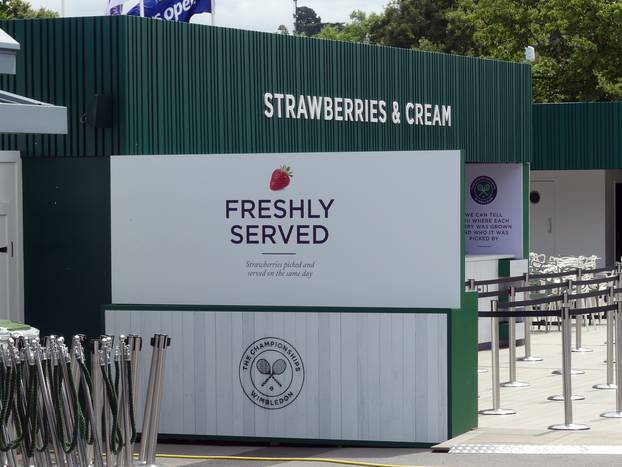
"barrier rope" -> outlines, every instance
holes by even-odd
[[[8,427],[9,418],[13,415],[16,436],[14,440],[5,440],[0,435],[0,452],[6,452],[17,448],[22,441],[23,435],[21,421],[18,410],[16,396],[16,389],[18,378],[18,368],[15,366],[9,366],[2,380],[6,382],[3,386],[3,391],[1,400],[2,406],[0,409],[0,427]]]
[[[504,283],[517,282],[523,281],[526,278],[523,276],[516,276],[514,277],[504,277],[500,278],[483,280],[476,281],[470,282],[472,281],[466,281],[465,284],[467,287],[471,285],[477,286],[486,285],[491,285]]]
[[[112,421],[109,438],[110,442],[109,445],[112,453],[118,455],[123,447],[124,444],[122,434],[118,424],[118,413],[119,403],[117,395],[118,393],[113,385],[113,383],[110,379],[109,373],[105,370],[105,366],[101,365],[101,370],[107,397],[108,397],[109,405],[112,415]],[[118,388],[118,382],[114,385]],[[114,363],[118,365],[118,361]],[[110,365],[108,365],[110,370],[111,370]]]
[[[136,441],[137,435],[137,431],[135,417],[134,399],[133,376],[131,365],[127,364],[126,367],[127,371],[128,389],[129,418],[131,427],[131,433],[130,442],[133,443]]]
[[[498,311],[478,311],[478,317],[511,317],[518,318],[541,317],[553,316],[556,317],[561,317],[562,313],[561,310],[519,310],[507,311],[502,310]],[[617,309],[617,304],[601,306],[581,309],[569,310],[569,316],[573,316],[602,313],[608,311],[613,311]],[[508,305],[505,303],[498,303],[500,309],[502,305]],[[513,303],[521,303],[519,302],[510,302]]]
[[[52,395],[57,424],[57,435],[65,454],[70,454],[76,449],[78,437],[80,432],[80,425],[79,416],[80,408],[73,382],[64,381],[63,373],[60,367],[64,363],[60,362],[53,370],[52,388]],[[73,416],[71,433],[68,434],[69,438],[67,440],[68,423],[70,414],[66,414],[63,405],[63,394],[62,394],[63,380],[65,383],[65,388],[69,387],[70,391],[68,398],[72,398],[74,415]]]
[[[525,307],[533,306],[552,303],[558,302],[563,300],[563,295],[553,295],[540,298],[509,302],[498,302],[498,309],[507,309]],[[569,300],[571,297],[569,295]]]

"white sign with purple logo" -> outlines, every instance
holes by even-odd
[[[477,254],[512,255],[516,258],[523,258],[523,164],[466,164],[465,172],[465,254]]]

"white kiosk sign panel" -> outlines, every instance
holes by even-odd
[[[114,303],[281,306],[460,308],[460,155],[458,151],[425,151],[421,152],[277,154],[180,156],[121,156],[111,158],[112,294]]]
[[[523,258],[523,166],[519,164],[465,164],[465,254],[497,254],[512,255],[516,258]]]
[[[461,283],[461,159],[459,151],[415,152],[113,157],[111,163],[112,263],[113,303],[106,309],[106,333],[169,334],[173,343],[168,353],[160,432],[184,435],[438,443],[448,438],[448,309],[460,309]],[[270,306],[307,307],[274,311]],[[142,365],[142,381],[147,381],[148,366]]]

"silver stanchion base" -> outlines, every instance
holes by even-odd
[[[575,352],[593,352],[593,349],[581,347],[579,348],[574,348],[570,351]]]
[[[601,417],[608,418],[622,418],[622,412],[617,412],[613,411],[611,412],[606,412],[602,414],[601,413]]]
[[[548,400],[553,401],[564,401],[564,396],[562,395],[555,395],[554,396],[550,396],[546,399]],[[572,395],[570,400],[585,400],[585,396],[581,395]]]
[[[547,427],[551,430],[567,430],[572,431],[585,430],[589,430],[590,428],[589,426],[580,424],[576,424],[572,423],[574,424],[560,424],[554,425]]]
[[[477,370],[478,375],[479,374],[484,373],[488,373],[489,370],[487,369],[481,368]]]
[[[500,408],[498,409],[491,409],[483,410],[479,411],[479,414],[484,415],[509,415],[516,414],[516,411],[511,409],[504,409]]]
[[[545,360],[541,357],[534,356],[530,356],[528,357],[522,357],[517,359],[518,361],[529,362],[539,362]]]
[[[506,387],[528,387],[529,385],[529,383],[517,381],[508,381],[510,382],[501,383],[501,385],[499,386]]]
[[[608,384],[604,383],[602,384],[597,384],[592,386],[594,389],[605,390],[617,389],[617,385],[615,384]]]
[[[572,369],[571,371],[571,375],[580,375],[585,374],[585,372],[584,370],[580,370]],[[551,373],[555,375],[563,375],[563,374],[562,370],[555,370],[551,372]]]

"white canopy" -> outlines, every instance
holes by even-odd
[[[34,133],[67,134],[67,107],[56,106],[38,101],[0,90],[0,133]],[[0,74],[16,74],[16,57],[21,45],[0,28]]]

